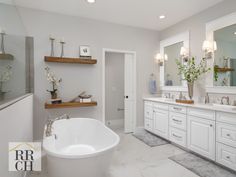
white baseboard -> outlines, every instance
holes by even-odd
[[[122,119],[107,120],[106,121],[106,125],[109,127],[122,128],[124,125],[124,118],[120,118]]]

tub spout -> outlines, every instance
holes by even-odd
[[[66,114],[64,114],[60,116],[55,118],[56,119],[49,119],[47,122],[45,132],[46,137],[52,136],[52,126],[55,121],[65,119],[70,119],[70,117]],[[57,139],[55,133],[54,136],[55,134],[55,139]]]

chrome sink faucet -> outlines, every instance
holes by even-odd
[[[52,136],[52,126],[55,121],[65,119],[70,119],[70,117],[66,114],[64,114],[54,119],[50,119],[47,121],[45,133],[46,137]],[[56,136],[55,134],[55,138],[56,140]]]
[[[229,105],[230,105],[229,100],[229,96],[223,96],[221,99],[221,104],[223,105],[224,104],[224,100],[226,100],[226,104]]]
[[[167,98],[171,98],[171,93],[165,93],[165,97]]]

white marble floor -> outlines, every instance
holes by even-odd
[[[134,137],[130,134],[125,134],[120,131],[117,131],[121,138],[121,141],[119,145],[114,154],[108,177],[200,177],[178,164],[168,159],[168,157],[179,154],[185,152],[180,149],[170,144],[154,147],[150,147]],[[43,171],[38,174],[31,174],[30,177],[47,177],[46,170],[45,158],[43,161]]]

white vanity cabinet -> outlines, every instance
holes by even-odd
[[[145,101],[144,104],[144,128],[149,131],[152,132],[153,132],[153,104],[154,103],[150,102]]]
[[[212,160],[215,160],[215,111],[202,109],[192,108],[188,108],[188,149],[189,149],[195,152]]]
[[[153,132],[157,135],[164,138],[168,139],[168,126],[169,128],[168,121],[168,112],[167,110],[163,110],[155,108],[154,109],[153,117],[154,119],[154,127]]]
[[[219,109],[215,110],[214,107],[208,107],[204,105],[186,105],[165,101],[157,101],[157,99],[149,99],[144,101],[144,111],[145,129],[153,133],[174,143],[198,154],[214,161],[236,171],[236,112],[229,111],[225,113],[225,110],[219,111]]]
[[[214,121],[200,118],[199,117],[189,116],[188,119],[188,149],[189,149],[195,152],[212,160],[215,160],[215,123]]]
[[[217,125],[216,136],[217,143],[216,147],[217,151],[216,156],[216,161],[221,164],[230,168],[234,170],[236,170],[236,114],[227,113],[221,112],[216,112],[216,127]]]
[[[168,106],[167,104],[157,103],[145,101],[144,106],[144,125],[145,129],[161,137],[168,139],[168,126],[169,128],[168,119]]]
[[[186,124],[187,118],[186,111],[186,107],[182,106],[170,105],[169,108],[169,140],[181,146],[186,147],[187,145],[187,134],[186,132],[187,128]]]

